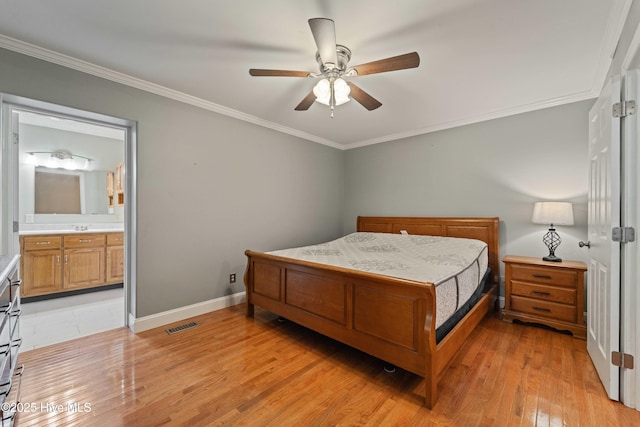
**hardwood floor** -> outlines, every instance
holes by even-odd
[[[330,425],[530,426],[623,426],[640,425],[640,413],[607,398],[586,352],[585,341],[538,328],[500,322],[495,315],[485,318],[456,356],[440,384],[439,400],[432,411],[423,407],[424,382],[414,375],[398,369],[394,374],[384,373],[381,361],[290,322],[280,322],[270,313],[257,309],[255,318],[245,318],[242,305],[193,318],[200,325],[169,336],[163,328],[135,335],[123,328],[23,353],[19,362],[25,365],[21,394],[24,410],[17,418],[17,426],[70,425],[88,426],[225,425],[321,426]]]

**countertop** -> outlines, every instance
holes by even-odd
[[[124,232],[124,229],[115,229],[111,228],[107,229],[95,228],[91,228],[86,230],[77,230],[73,229],[63,230],[32,230],[20,231],[19,235],[35,235],[58,234],[88,234],[99,233],[120,232]]]

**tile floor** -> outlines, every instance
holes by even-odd
[[[121,288],[42,301],[23,303],[20,326],[20,330],[23,341],[20,348],[22,352],[124,326],[124,304],[123,289]]]

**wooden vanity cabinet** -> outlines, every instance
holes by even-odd
[[[105,285],[105,258],[106,234],[77,234],[75,235],[65,235],[63,239],[64,245],[64,275],[63,286],[64,290],[73,290],[96,286]]]
[[[124,233],[120,232],[105,233],[52,234],[20,237],[21,247],[21,268],[23,279],[23,296],[28,297],[82,289],[113,284],[122,283],[124,278]]]
[[[110,284],[113,283],[122,283],[124,280],[124,233],[111,233],[107,235],[106,260],[106,282]]]
[[[21,250],[22,254],[21,261],[22,265],[21,270],[23,278],[23,296],[47,294],[62,291],[62,262],[63,258],[62,241],[62,236],[54,235],[45,235],[43,236],[23,236],[21,239]]]

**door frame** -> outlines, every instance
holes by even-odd
[[[45,114],[66,116],[72,119],[89,122],[99,125],[121,128],[125,130],[124,153],[124,161],[127,177],[125,181],[125,200],[124,211],[125,249],[124,260],[125,266],[124,289],[124,324],[133,330],[134,322],[136,315],[136,282],[137,274],[136,269],[137,261],[136,257],[137,215],[137,199],[136,195],[137,187],[137,121],[115,117],[15,95],[0,93],[0,104],[2,112],[2,117],[6,119],[1,122],[4,128],[0,134],[5,141],[10,141],[12,132],[11,111],[16,110],[28,110]],[[9,225],[19,221],[17,194],[18,178],[18,150],[10,150],[11,162],[14,167],[10,171],[10,179],[13,183],[15,195],[12,206],[9,222],[3,221],[3,225],[10,229]],[[8,250],[14,253],[19,253],[18,241],[8,242]]]
[[[622,296],[621,313],[621,352],[634,355],[637,365],[640,360],[640,340],[637,336],[640,331],[640,315],[637,310],[640,305],[640,291],[637,284],[640,279],[640,252],[638,248],[638,236],[636,241],[622,245],[621,262],[621,292]],[[623,173],[622,179],[623,185],[622,192],[621,225],[635,228],[637,233],[640,228],[640,211],[637,207],[638,200],[637,195],[640,190],[640,150],[636,147],[640,141],[640,111],[624,119],[622,127],[622,145],[621,150]],[[635,100],[637,106],[640,101],[640,28],[637,28],[621,66],[621,76],[623,76],[623,100]],[[620,382],[620,400],[627,406],[640,410],[640,369],[621,369]]]

